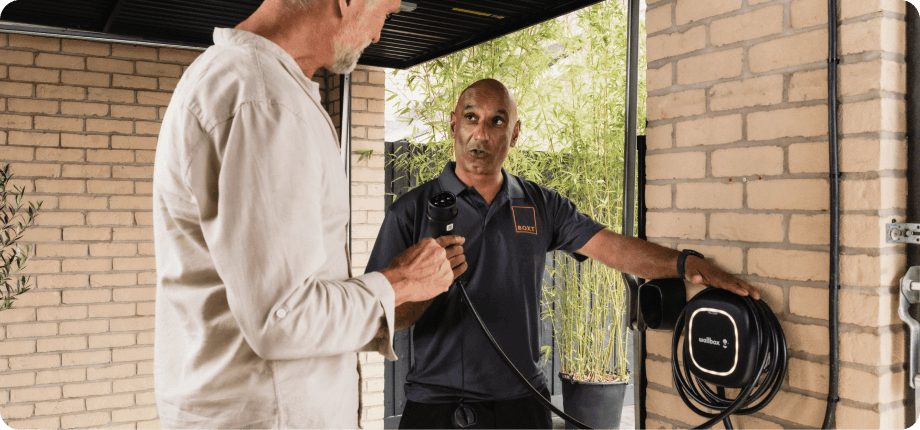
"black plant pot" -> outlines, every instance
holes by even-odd
[[[623,406],[628,385],[626,381],[604,383],[586,382],[571,379],[567,374],[559,373],[562,386],[564,412],[585,424],[596,429],[619,429]],[[574,429],[575,427],[566,422],[566,429]]]

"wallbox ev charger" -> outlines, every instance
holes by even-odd
[[[676,390],[687,406],[697,414],[710,419],[697,428],[708,428],[722,420],[727,430],[733,428],[728,415],[746,415],[759,411],[771,401],[781,386],[787,367],[788,360],[784,333],[774,314],[764,302],[710,287],[694,296],[687,304],[677,320],[672,341],[672,369]],[[683,357],[683,373],[678,362],[678,347],[681,334],[684,334]],[[735,399],[725,398],[725,388],[738,388],[743,389]],[[695,406],[694,402],[719,413],[709,413]],[[716,387],[715,392],[708,384]]]

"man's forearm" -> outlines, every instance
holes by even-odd
[[[593,236],[578,252],[615,269],[649,279],[669,278],[678,276],[676,262],[679,252],[638,238],[620,235],[607,229],[603,229]]]
[[[603,229],[592,237],[578,252],[601,262],[609,267],[647,279],[654,279],[678,277],[677,265],[678,251],[636,238],[617,234],[607,229]],[[728,290],[741,295],[750,295],[756,299],[760,297],[758,292],[753,287],[716,267],[711,265],[703,259],[692,256],[685,261],[685,278],[693,282]]]
[[[434,299],[432,299],[422,302],[407,302],[400,305],[395,308],[395,330],[402,330],[408,328],[414,324],[421,316]]]

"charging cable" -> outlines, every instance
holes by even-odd
[[[749,345],[757,348],[756,367],[757,371],[746,383],[737,397],[733,399],[726,398],[725,388],[717,385],[715,391],[701,378],[690,373],[688,359],[684,357],[683,370],[678,362],[680,337],[684,330],[686,316],[689,305],[682,311],[675,324],[671,353],[671,364],[676,390],[686,405],[699,415],[710,419],[696,428],[709,428],[721,420],[727,430],[733,428],[729,415],[747,415],[759,411],[767,405],[779,391],[787,369],[787,355],[785,338],[779,322],[768,306],[761,300],[754,300],[749,297],[742,297],[753,323],[756,345]],[[708,409],[720,411],[716,413],[709,413],[692,404],[694,402]],[[692,341],[685,338],[685,342]],[[709,291],[711,287],[703,292]]]

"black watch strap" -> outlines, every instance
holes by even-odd
[[[687,249],[683,249],[677,259],[677,271],[680,278],[685,278],[685,266],[686,258],[691,255],[698,257],[703,260],[705,258],[702,254],[693,250]]]

